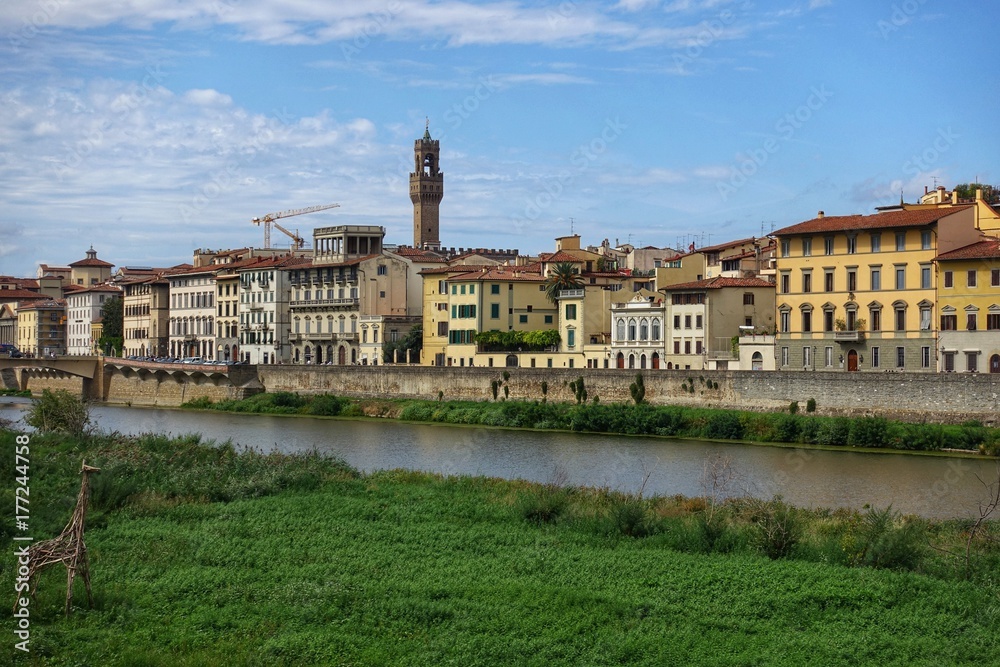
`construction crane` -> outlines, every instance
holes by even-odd
[[[256,225],[264,224],[264,248],[271,248],[271,229],[272,225],[292,239],[292,246],[293,250],[298,250],[303,248],[305,244],[304,239],[297,234],[292,232],[275,222],[277,219],[311,213],[315,212],[339,207],[339,204],[335,203],[334,204],[322,205],[284,211],[276,213],[269,213],[260,218],[256,217],[252,219],[252,223]]]

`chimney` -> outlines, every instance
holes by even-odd
[[[951,196],[951,203],[956,206],[959,202],[959,194],[957,190],[957,189],[952,191]]]
[[[977,188],[975,193],[975,197],[976,201],[982,201],[983,199],[983,192],[982,188]]]
[[[825,217],[825,214],[823,210],[819,210],[817,214],[817,219],[821,219]]]

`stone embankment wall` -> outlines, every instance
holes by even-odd
[[[975,418],[985,423],[1000,424],[1000,375],[889,373],[728,372],[644,370],[643,375],[648,403],[762,410],[787,409],[791,401],[798,401],[803,412],[808,398],[815,398],[820,414],[862,414],[870,412],[910,421],[928,419],[957,422]],[[259,366],[257,375],[267,391],[292,391],[302,393],[328,393],[357,397],[408,397],[436,400],[440,393],[443,399],[491,400],[491,380],[501,381],[504,369],[471,367],[429,368],[390,366],[335,367]],[[634,380],[637,370],[542,369],[512,368],[506,381],[510,399],[542,400],[542,381],[547,383],[547,399],[553,401],[575,401],[569,383],[582,376],[590,401],[597,395],[602,402],[630,402],[629,386]]]
[[[247,392],[245,388],[226,383],[216,384],[204,378],[177,378],[167,375],[139,376],[135,375],[127,376],[114,372],[110,377],[106,402],[139,406],[161,406],[165,407],[178,406],[186,402],[205,397],[213,401],[245,398],[255,392]]]

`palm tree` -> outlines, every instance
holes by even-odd
[[[583,287],[583,280],[581,276],[577,271],[575,265],[569,262],[561,262],[552,266],[546,282],[546,297],[555,304],[559,293],[561,290],[579,289]]]

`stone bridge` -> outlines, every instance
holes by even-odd
[[[175,405],[204,396],[217,400],[228,398],[241,398],[261,390],[255,366],[200,364],[161,363],[100,356],[61,356],[41,358],[0,358],[0,373],[5,387],[36,392],[46,389],[65,389],[79,393],[89,400],[150,405]]]

